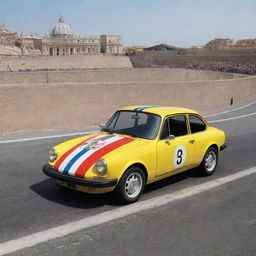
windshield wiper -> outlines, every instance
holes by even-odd
[[[108,128],[104,128],[104,127],[100,130],[106,132],[107,132],[111,134],[114,132],[110,129]]]

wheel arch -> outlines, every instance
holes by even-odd
[[[147,184],[148,176],[148,171],[146,167],[143,163],[139,162],[134,162],[136,163],[129,164],[125,169],[122,174],[123,176],[125,172],[129,169],[133,167],[137,167],[141,169],[144,173],[146,181]]]
[[[214,147],[217,151],[218,152],[219,152],[219,148],[217,144],[216,143],[212,143],[207,149],[206,152],[210,147]]]

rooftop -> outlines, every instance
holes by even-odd
[[[193,113],[197,114],[199,113],[194,110],[190,109],[181,107],[167,106],[151,106],[144,105],[140,106],[131,106],[120,109],[121,110],[126,110],[144,112],[151,113],[159,115],[164,117],[165,116],[173,114],[188,113]]]

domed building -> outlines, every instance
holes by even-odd
[[[42,55],[58,55],[62,56],[65,55],[98,54],[100,53],[101,46],[100,43],[100,37],[94,36],[84,36],[74,35],[69,25],[65,23],[63,17],[61,16],[58,23],[52,29],[50,34],[43,37],[42,42]]]
[[[43,36],[35,35],[25,36],[22,34],[19,35],[15,32],[10,32],[4,23],[0,28],[0,55],[48,55],[57,56],[74,55],[97,54],[103,53],[106,54],[122,54],[123,52],[122,40],[120,36],[116,35],[87,36],[75,35],[68,24],[64,20],[61,15],[58,22],[50,31],[50,33]]]
[[[70,28],[69,25],[67,25],[64,21],[63,17],[61,16],[59,20],[59,23],[55,25],[53,29],[52,28],[52,33],[51,33],[53,37],[72,37],[72,33]]]

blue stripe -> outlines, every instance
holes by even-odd
[[[86,148],[82,150],[76,155],[75,155],[65,167],[63,173],[68,174],[68,173],[70,169],[73,165],[82,155],[91,150],[92,149]],[[109,136],[102,140],[106,140],[111,138],[115,136],[116,135],[111,135]],[[99,140],[101,140],[100,138]]]
[[[153,108],[157,108],[162,106],[146,106],[144,107],[139,107],[134,109],[134,111],[142,111],[146,109]]]
[[[85,149],[84,149],[77,154],[77,155],[73,157],[69,163],[68,163],[64,169],[63,173],[68,174],[68,172],[77,159],[78,159],[84,154],[90,150],[92,149],[87,148]]]

